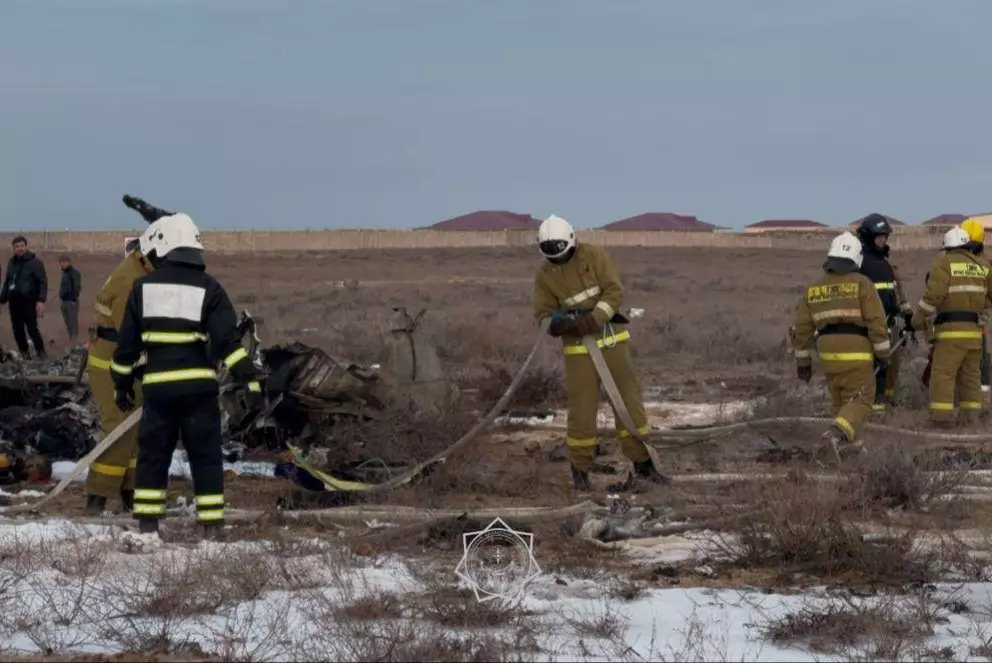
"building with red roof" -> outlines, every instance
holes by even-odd
[[[602,227],[602,230],[617,231],[688,231],[711,232],[719,228],[715,225],[699,220],[698,217],[664,212],[648,212],[616,221]]]
[[[930,228],[937,229],[944,228],[948,229],[960,224],[969,217],[965,215],[957,213],[946,213],[935,216],[921,224]]]
[[[430,226],[426,229],[449,231],[488,231],[511,230],[525,230],[536,231],[539,227],[541,222],[530,215],[501,210],[492,210],[488,211],[478,211],[441,221]]]

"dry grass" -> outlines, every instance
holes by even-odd
[[[782,482],[751,488],[750,503],[764,506],[743,520],[733,534],[723,537],[719,545],[723,555],[736,567],[766,569],[786,583],[797,574],[830,582],[898,585],[939,580],[955,555],[963,560],[963,550],[941,549],[920,550],[916,543],[917,531],[910,529],[895,531],[889,536],[871,539],[863,536],[864,494],[839,489],[831,485],[800,485]],[[874,496],[877,492],[877,484],[866,483],[864,489]]]
[[[939,624],[946,622],[946,615],[951,611],[967,610],[967,606],[952,597],[940,597],[931,589],[924,587],[907,596],[882,595],[866,598],[857,598],[847,595],[814,602],[810,601],[800,608],[772,620],[762,627],[764,637],[775,644],[798,646],[815,654],[838,655],[847,660],[906,660],[929,661],[954,660],[954,649],[933,649],[926,640],[934,635]]]
[[[482,383],[489,379],[500,379],[506,366],[517,365],[533,340],[535,329],[530,313],[532,277],[539,262],[530,249],[341,251],[333,253],[244,256],[208,255],[208,269],[223,283],[236,305],[264,318],[263,337],[268,343],[298,339],[324,348],[334,355],[370,364],[380,358],[379,338],[393,306],[404,305],[411,311],[428,308],[423,329],[438,341],[441,354],[457,376]],[[609,250],[625,284],[625,305],[645,308],[645,316],[633,324],[633,350],[645,382],[674,394],[746,394],[771,389],[776,379],[792,376],[782,350],[782,339],[801,285],[820,276],[821,258],[814,253],[773,250],[711,249],[702,257],[699,250],[618,248]],[[81,325],[88,325],[97,288],[120,259],[120,255],[78,254],[74,259],[84,278]],[[912,301],[920,295],[930,256],[926,251],[897,256]],[[68,343],[57,309],[50,307],[41,322],[44,335],[61,348]],[[55,288],[58,275],[57,254],[41,254]],[[555,370],[554,343],[550,343],[542,360]],[[0,339],[11,339],[8,319],[0,319]],[[457,277],[486,277],[487,283],[457,283]]]

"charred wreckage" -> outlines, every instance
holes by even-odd
[[[349,494],[409,472],[411,465],[391,466],[380,459],[357,456],[344,460],[329,450],[341,442],[328,433],[338,421],[367,422],[397,404],[428,415],[440,415],[456,405],[459,395],[458,387],[447,377],[434,346],[418,330],[426,309],[412,318],[403,307],[393,310],[379,363],[367,367],[333,357],[320,349],[296,342],[263,348],[258,333],[261,321],[242,311],[238,328],[253,361],[265,377],[266,405],[261,409],[247,408],[243,390],[224,374],[219,397],[222,411],[225,461],[231,463],[259,456],[279,458],[272,475],[293,479],[303,493],[324,494],[313,504],[350,502]],[[53,463],[80,460],[101,440],[100,422],[84,376],[87,353],[85,348],[73,348],[62,356],[45,360],[23,360],[14,352],[0,350],[0,487],[21,483],[51,484]],[[293,500],[280,500],[280,506],[292,508]]]

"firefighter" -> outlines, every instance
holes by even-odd
[[[986,266],[992,267],[992,262],[984,251],[985,228],[982,222],[975,218],[969,218],[960,225],[969,235],[968,249],[984,260]],[[989,392],[992,379],[992,364],[989,357],[987,346],[987,331],[990,311],[985,310],[981,318],[982,340],[981,381],[981,389],[983,393]]]
[[[795,320],[797,377],[808,383],[812,375],[812,352],[814,344],[827,380],[835,419],[823,434],[818,457],[830,451],[838,458],[860,450],[858,436],[863,423],[870,416],[875,396],[875,366],[888,360],[891,348],[883,305],[874,284],[858,271],[862,265],[862,244],[851,232],[844,232],[832,241],[823,267],[825,275],[805,289],[796,309]]]
[[[538,233],[539,248],[545,260],[537,270],[534,286],[533,314],[539,322],[549,317],[553,319],[548,333],[563,340],[568,413],[566,441],[575,490],[590,490],[589,472],[593,469],[597,443],[597,419],[600,379],[593,362],[582,342],[584,336],[594,334],[625,405],[640,435],[649,433],[641,386],[635,374],[630,353],[629,332],[625,326],[626,318],[617,315],[623,299],[622,284],[607,253],[599,247],[577,241],[574,229],[565,219],[552,215],[541,224]],[[614,408],[616,428],[623,452],[633,462],[634,476],[659,484],[669,481],[657,471],[645,446],[624,427]],[[627,490],[635,484],[632,476],[627,482],[610,486],[610,490]]]
[[[990,269],[987,263],[967,246],[972,241],[965,229],[956,226],[945,234],[942,241],[942,252],[936,256],[927,275],[925,292],[914,315],[914,326],[920,328],[932,318],[934,333],[934,348],[929,385],[931,421],[939,428],[953,428],[956,408],[960,408],[963,424],[976,420],[982,409],[981,377],[982,331],[980,327],[980,313],[992,305],[990,299]]]
[[[168,470],[180,435],[192,468],[197,519],[208,539],[217,537],[224,520],[223,472],[217,366],[221,361],[237,382],[245,383],[250,391],[260,396],[256,370],[240,340],[234,308],[221,285],[205,271],[199,230],[187,214],[177,214],[161,218],[150,238],[156,270],[136,281],[127,302],[118,344],[111,363],[116,403],[123,413],[135,408],[134,380],[140,355],[145,351],[147,359],[140,368],[144,405],[140,426],[134,512],[141,533],[154,533],[165,513]]]
[[[127,299],[135,280],[153,271],[150,240],[155,227],[154,223],[147,227],[134,247],[110,275],[97,295],[94,303],[95,327],[92,332],[86,370],[92,395],[99,412],[103,436],[109,435],[126,417],[116,406],[113,381],[110,372],[110,365],[117,341]],[[86,498],[85,511],[87,515],[97,516],[105,511],[107,500],[119,494],[125,511],[132,510],[136,461],[138,430],[134,427],[105,451],[90,465],[85,486]],[[141,392],[139,386],[135,392],[135,405],[141,406]]]
[[[902,332],[910,339],[914,338],[915,330],[911,324],[913,312],[912,307],[906,298],[895,266],[888,259],[890,251],[887,241],[892,231],[890,223],[883,215],[872,213],[863,218],[856,232],[862,246],[862,263],[859,272],[872,281],[882,302],[891,341],[896,337],[897,321],[901,316],[904,322]],[[901,364],[901,353],[895,350],[885,366],[876,365],[876,386],[873,410],[880,413],[885,412],[888,404],[893,404],[898,387],[898,376]]]

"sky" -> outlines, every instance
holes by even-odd
[[[941,212],[992,212],[992,50],[992,2],[985,0],[164,0],[1,0],[0,5],[0,229],[128,229],[144,223],[120,202],[125,192],[191,216],[203,228],[414,228],[480,209],[504,209],[544,217],[555,213],[583,229],[647,211],[672,211],[735,229],[766,218],[809,218],[839,226],[874,210],[915,224]]]

